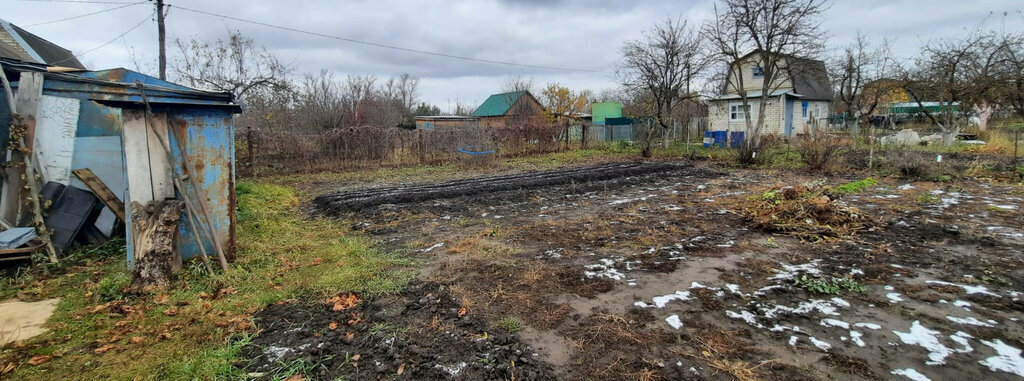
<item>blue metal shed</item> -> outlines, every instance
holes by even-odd
[[[15,90],[21,73],[41,73],[44,80],[35,124],[34,153],[40,165],[43,182],[52,181],[88,190],[70,171],[89,167],[125,204],[127,210],[128,264],[133,263],[133,247],[130,215],[133,205],[142,206],[151,201],[183,197],[175,188],[173,179],[183,177],[185,156],[191,161],[194,171],[186,177],[196,185],[199,195],[208,206],[215,235],[227,254],[233,253],[235,223],[235,157],[233,116],[241,111],[232,94],[196,90],[125,69],[95,71],[49,72],[46,66],[19,61],[2,59],[3,66]],[[197,256],[201,253],[195,237],[199,237],[208,253],[214,253],[214,243],[191,228],[184,213],[175,243],[183,260]],[[0,102],[0,142],[6,148],[9,135],[10,111],[5,103]],[[152,125],[147,125],[143,94],[152,108]],[[170,161],[161,140],[171,147]],[[107,217],[96,224],[112,219],[112,214],[106,210]]]

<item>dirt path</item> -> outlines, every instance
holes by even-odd
[[[429,336],[442,343],[457,337],[449,350],[427,345],[435,359],[422,360],[405,348],[364,351],[382,364],[380,373],[355,373],[351,364],[328,366],[327,376],[386,379],[418,379],[397,371],[401,363],[415,364],[422,378],[505,379],[522,369],[539,378],[580,379],[889,379],[921,375],[933,379],[1018,379],[1024,376],[1022,302],[1024,231],[1024,190],[1020,186],[964,180],[953,183],[914,183],[893,179],[834,201],[848,213],[865,216],[868,229],[814,243],[786,234],[772,234],[753,228],[742,207],[771,190],[798,184],[840,184],[857,178],[822,178],[794,172],[723,171],[685,165],[641,165],[642,170],[611,166],[524,176],[538,186],[514,186],[514,176],[486,179],[327,196],[317,204],[388,246],[429,263],[418,278],[444,289],[440,319],[456,326],[453,330],[432,331],[432,313],[380,315],[370,324],[392,324],[403,329],[393,336],[412,343]],[[525,354],[526,364],[498,368],[485,360],[469,373],[432,372],[472,358],[493,358],[486,345],[494,336]],[[285,329],[274,325],[280,312],[266,313],[261,344],[294,349],[303,342],[283,339]],[[801,281],[836,278],[848,279],[863,289],[811,292]],[[370,301],[365,309],[385,309],[396,301]],[[565,181],[566,173],[607,175]],[[366,344],[387,342],[384,336],[366,335]],[[418,296],[424,288],[415,283],[409,291]],[[461,327],[457,321],[469,317],[475,322]],[[324,357],[306,353],[310,362]]]

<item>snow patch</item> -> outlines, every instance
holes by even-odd
[[[984,286],[978,286],[959,284],[941,281],[927,281],[926,283],[930,284],[934,284],[948,286],[954,286],[962,288],[967,294],[981,294],[988,295],[996,297],[1001,297],[1001,296],[988,290],[988,288]]]
[[[925,364],[932,365],[940,365],[945,364],[945,358],[954,353],[967,353],[972,351],[972,348],[968,347],[956,350],[947,347],[939,342],[940,332],[929,329],[921,325],[919,321],[914,321],[911,326],[909,332],[892,331],[906,344],[921,346],[929,352],[928,356],[930,360]],[[952,336],[960,336],[959,333]]]
[[[676,329],[681,329],[683,325],[678,315],[673,314],[665,319],[667,323],[671,326]]]
[[[906,369],[901,369],[893,370],[890,374],[896,375],[900,375],[908,378],[914,381],[931,381],[931,379],[912,368],[908,368]]]
[[[986,366],[993,371],[1001,371],[1011,373],[1024,378],[1024,358],[1021,358],[1022,350],[1009,346],[998,339],[991,341],[981,340],[982,343],[997,351],[997,355],[978,362]]]
[[[678,291],[673,294],[663,295],[665,296],[659,296],[652,298],[653,305],[640,301],[635,302],[634,305],[638,307],[645,308],[652,308],[650,307],[662,308],[666,305],[673,300],[678,300],[683,301],[692,300],[689,291]]]

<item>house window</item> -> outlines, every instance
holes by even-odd
[[[752,69],[752,74],[753,78],[763,78],[764,76],[763,68],[759,66],[753,66]]]
[[[730,110],[729,117],[730,121],[741,121],[745,120],[746,116],[746,111],[750,110],[750,105],[745,106],[740,103],[735,104],[730,104]]]
[[[802,116],[803,118],[807,118],[808,116],[809,101],[802,101]]]

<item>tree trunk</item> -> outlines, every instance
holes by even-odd
[[[170,286],[172,278],[172,264],[175,254],[175,240],[178,230],[178,225],[185,204],[179,200],[151,201],[145,208],[136,202],[132,202],[133,248],[135,263],[132,272],[131,288],[136,291],[147,291],[155,289],[164,289]]]

